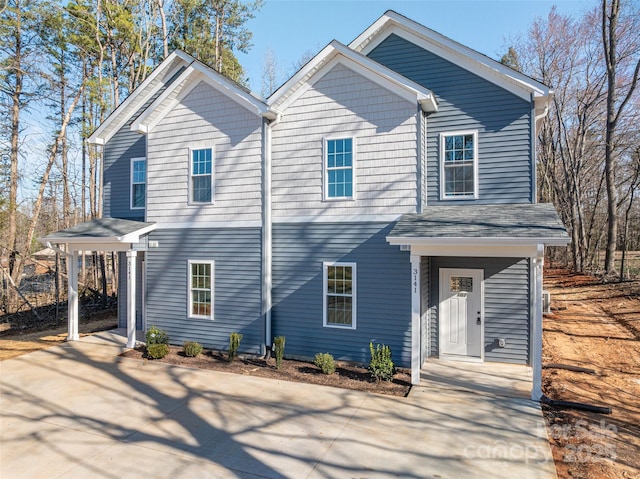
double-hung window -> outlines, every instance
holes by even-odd
[[[442,133],[440,137],[441,143],[441,199],[466,199],[478,197],[478,154],[477,131]]]
[[[214,261],[206,261],[190,260],[188,263],[189,295],[188,308],[188,317],[195,318],[213,319],[214,279]]]
[[[190,194],[192,203],[211,203],[213,199],[213,148],[190,149],[190,186],[191,190]]]
[[[147,166],[146,158],[131,158],[131,209],[140,209],[145,207],[146,197],[146,188]]]
[[[341,139],[329,139],[325,140],[325,199],[352,199],[354,196],[354,138],[343,138]]]
[[[329,327],[352,329],[356,329],[356,263],[323,263],[324,289],[324,326]]]

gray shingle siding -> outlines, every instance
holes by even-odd
[[[447,203],[440,198],[439,134],[447,132],[465,130],[478,130],[479,164],[479,199],[470,201],[487,204],[506,203],[531,203],[534,172],[531,159],[531,104],[464,69],[395,35],[390,35],[367,56],[433,91],[438,100],[439,111],[428,116],[427,123],[427,204]]]
[[[166,229],[153,231],[148,239],[159,242],[159,248],[149,248],[147,268],[147,326],[155,325],[168,331],[171,343],[180,344],[186,340],[198,341],[206,347],[227,350],[230,332],[238,332],[243,334],[240,350],[246,353],[259,354],[263,352],[264,322],[261,312],[261,233],[259,228],[199,228],[195,229]],[[188,260],[214,260],[214,320],[187,318],[188,290]]]
[[[286,336],[286,355],[311,357],[318,352],[328,352],[338,359],[346,359],[365,363],[369,361],[369,342],[383,342],[391,347],[394,360],[399,366],[410,366],[411,330],[410,263],[408,254],[387,243],[385,239],[391,225],[378,223],[353,223],[349,224],[275,224],[273,230],[273,336]],[[323,327],[323,265],[325,261],[357,262],[357,330],[348,330]]]
[[[432,257],[430,273],[433,280],[430,298],[430,313],[431,327],[430,356],[439,355],[438,342],[439,268],[468,268],[484,270],[485,287],[484,292],[485,318],[484,329],[485,333],[484,352],[486,361],[525,364],[529,364],[530,314],[529,260],[513,258],[476,258]],[[506,348],[498,347],[498,338],[506,338]]]

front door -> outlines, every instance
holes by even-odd
[[[440,268],[440,302],[439,325],[440,352],[441,356],[456,357],[462,359],[473,358],[482,359],[483,317],[482,290],[484,271],[479,269],[460,269]]]

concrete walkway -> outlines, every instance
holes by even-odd
[[[556,478],[539,405],[527,399],[438,382],[435,376],[414,388],[408,398],[397,398],[338,389],[178,367],[154,362],[116,358],[124,346],[124,338],[115,332],[106,332],[0,363],[0,478],[324,478],[458,478],[463,477]],[[444,374],[448,365],[430,366]]]

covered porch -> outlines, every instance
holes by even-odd
[[[66,256],[68,283],[68,341],[75,341],[79,340],[78,327],[79,312],[78,307],[78,300],[79,252],[86,251],[126,252],[126,298],[127,348],[134,348],[136,341],[136,300],[138,295],[136,282],[137,274],[137,259],[139,251],[146,251],[147,247],[146,240],[148,234],[155,229],[156,224],[124,219],[110,218],[99,218],[53,233],[38,240]],[[124,285],[118,284],[119,291]]]
[[[545,246],[565,246],[570,240],[553,206],[548,204],[524,204],[519,205],[471,205],[430,207],[424,213],[403,215],[386,238],[388,242],[410,252],[411,274],[411,366],[412,384],[420,384],[425,371],[429,372],[432,359],[438,358],[453,362],[474,363],[479,369],[499,362],[531,367],[530,395],[535,401],[541,398],[542,316],[542,283]]]

